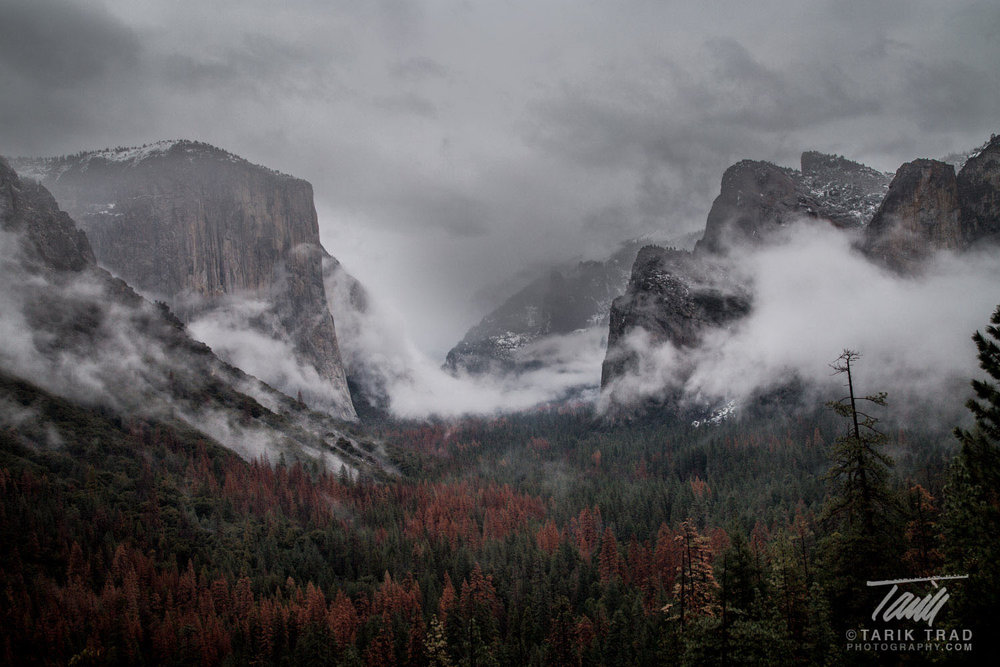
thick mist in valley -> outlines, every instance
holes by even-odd
[[[701,230],[725,167],[745,157],[796,167],[801,150],[838,153],[888,172],[916,157],[936,157],[975,147],[997,129],[1000,104],[1000,9],[982,0],[867,3],[709,2],[696,7],[637,0],[619,4],[378,2],[273,4],[265,2],[0,0],[0,82],[0,154],[44,156],[172,138],[198,139],[313,183],[323,245],[371,292],[373,305],[364,326],[338,315],[337,329],[361,334],[340,339],[346,357],[365,356],[377,366],[395,413],[410,416],[518,409],[570,395],[587,401],[596,397],[604,340],[595,330],[566,335],[527,351],[555,363],[514,379],[454,377],[439,370],[446,352],[501,299],[553,264],[606,257],[624,241],[649,235],[661,239]],[[859,260],[840,237],[815,232],[758,255],[745,267],[759,289],[752,317],[730,330],[713,334],[695,356],[657,349],[653,365],[614,390],[643,396],[659,392],[676,363],[694,369],[686,381],[695,395],[740,396],[792,373],[813,377],[846,346],[862,349],[873,380],[914,387],[973,370],[968,335],[984,323],[995,300],[995,264],[984,258],[940,258],[917,280],[896,280]],[[237,363],[283,386],[314,386],[318,380],[284,356],[279,342],[250,332],[240,324],[256,316],[253,302],[234,303],[215,317],[192,321],[190,329]]]
[[[402,316],[376,303],[364,315],[350,310],[346,293],[328,282],[332,311],[348,315],[340,317],[341,347],[347,363],[366,363],[380,380],[392,412],[404,417],[455,416],[520,410],[570,397],[605,411],[614,405],[664,399],[679,390],[686,406],[704,412],[732,403],[739,407],[766,392],[791,385],[807,393],[798,399],[819,404],[841,396],[840,379],[832,377],[830,365],[845,347],[863,354],[856,370],[860,389],[867,393],[888,391],[895,419],[956,418],[970,394],[967,382],[978,373],[972,332],[983,329],[1000,299],[1000,252],[992,247],[959,255],[943,251],[932,257],[917,275],[902,276],[874,264],[854,247],[855,236],[813,219],[793,226],[775,245],[744,254],[735,269],[754,290],[751,314],[730,326],[709,331],[698,348],[680,350],[670,343],[652,344],[641,329],[627,338],[622,349],[639,353],[640,368],[600,390],[601,363],[606,351],[607,329],[601,326],[564,336],[551,336],[518,352],[526,358],[536,355],[547,363],[541,370],[507,376],[448,374],[408,338]]]
[[[762,665],[979,664],[1000,645],[1000,99],[1000,0],[285,0],[0,0],[0,665]]]

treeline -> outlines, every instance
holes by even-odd
[[[866,587],[866,580],[968,573],[934,627],[973,630],[974,653],[906,653],[907,662],[981,659],[990,650],[998,613],[1000,443],[1000,310],[985,335],[976,339],[988,379],[975,385],[975,426],[950,443],[929,441],[902,429],[884,437],[876,420],[855,422],[851,410],[772,418],[698,428],[655,420],[608,426],[579,411],[547,411],[498,419],[402,426],[385,434],[404,476],[385,484],[306,464],[241,460],[183,427],[81,408],[18,380],[0,375],[2,395],[22,416],[0,428],[0,660],[7,664],[320,664],[369,665],[864,664],[898,660],[901,656],[846,650],[845,632],[879,626],[871,617],[881,593]],[[946,472],[943,458],[958,450]]]

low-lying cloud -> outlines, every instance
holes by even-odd
[[[302,355],[297,352],[287,333],[277,320],[272,303],[254,298],[229,295],[213,300],[211,304],[202,304],[198,314],[187,325],[188,332],[195,338],[207,344],[222,359],[292,397],[300,396],[309,405],[339,413],[345,401],[343,388],[336,386],[331,379],[322,377],[316,367],[302,360]]]
[[[728,328],[708,331],[697,349],[680,351],[671,344],[653,344],[644,332],[633,333],[623,344],[639,355],[639,370],[616,381],[605,393],[602,405],[661,397],[678,390],[688,399],[707,405],[746,399],[754,394],[798,381],[833,392],[830,365],[845,347],[863,353],[855,369],[856,388],[863,393],[887,390],[898,414],[919,411],[931,406],[944,412],[959,409],[969,393],[961,390],[976,373],[977,361],[971,334],[984,326],[1000,298],[1000,254],[994,249],[957,255],[943,252],[932,258],[918,277],[901,277],[874,265],[852,247],[850,236],[824,225],[796,225],[784,242],[748,255],[739,268],[752,278],[754,300],[751,314]]]
[[[151,302],[124,297],[109,275],[94,267],[76,273],[28,269],[21,253],[21,235],[0,231],[0,338],[0,368],[47,391],[84,406],[99,407],[120,414],[184,423],[247,459],[306,455],[323,460],[330,470],[352,465],[331,448],[319,445],[335,428],[324,422],[322,436],[300,415],[288,414],[288,400],[252,378],[228,368],[213,357],[199,352],[196,345],[184,346],[182,337],[170,335],[170,326]],[[57,429],[39,413],[0,396],[0,426],[15,427],[36,446],[56,447],[63,443]],[[273,428],[265,418],[258,419],[227,402],[234,397],[225,385],[253,397],[270,410],[286,414],[282,428]],[[258,351],[274,353],[273,363],[288,364],[286,350],[272,347]],[[253,339],[244,337],[230,341],[234,345]]]
[[[418,349],[408,336],[402,317],[369,298],[363,309],[351,297],[351,280],[339,269],[331,273],[327,281],[327,294],[337,325],[340,346],[349,374],[357,378],[367,395],[383,397],[392,413],[403,418],[454,417],[471,414],[494,414],[528,409],[538,405],[571,397],[578,400],[593,400],[598,390],[606,340],[604,327],[591,328],[560,336],[552,336],[530,343],[517,351],[517,361],[527,365],[538,361],[537,369],[518,374],[492,375],[451,374],[442,369],[440,364]]]

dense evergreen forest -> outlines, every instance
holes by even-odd
[[[779,410],[700,427],[655,415],[612,424],[583,407],[454,422],[379,425],[401,473],[394,481],[365,480],[302,462],[244,460],[180,426],[77,406],[19,379],[0,374],[0,388],[10,404],[43,419],[12,421],[0,431],[0,661],[9,664],[182,664],[393,665],[911,664],[982,661],[994,648],[1000,589],[1000,389],[1000,308],[984,334],[975,337],[987,377],[972,384],[974,427],[953,434],[915,432],[891,420],[891,397],[868,395],[877,411],[860,408],[866,386],[850,401],[790,415]],[[872,614],[886,591],[865,586],[867,581],[948,575],[970,575],[947,586],[951,597],[932,621],[938,647],[925,640],[927,606],[891,620]],[[865,363],[847,352],[837,363],[844,372]],[[913,642],[899,642],[905,628],[915,629]]]

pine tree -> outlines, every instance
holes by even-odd
[[[553,606],[552,617],[549,623],[549,631],[546,643],[548,647],[546,655],[548,664],[572,666],[578,663],[576,648],[578,642],[577,627],[569,600],[564,596],[559,596]]]
[[[718,585],[715,579],[711,563],[712,555],[708,539],[699,534],[692,521],[688,520],[681,524],[681,533],[674,538],[681,548],[681,563],[676,574],[673,595],[676,602],[667,605],[661,610],[680,621],[682,627],[691,619],[703,616],[715,616],[717,611],[715,602]]]
[[[941,551],[938,547],[939,536],[937,526],[938,511],[934,504],[934,497],[919,484],[913,484],[907,493],[907,508],[908,520],[905,533],[907,548],[903,558],[911,573],[920,576],[930,576],[937,573],[942,563]]]
[[[856,396],[851,364],[860,358],[860,353],[845,349],[832,366],[836,374],[846,374],[848,395],[836,401],[828,403],[835,413],[850,420],[848,433],[836,440],[834,448],[834,462],[826,477],[834,483],[834,495],[824,509],[824,520],[844,520],[850,528],[859,528],[871,535],[883,529],[880,524],[895,507],[887,482],[889,470],[893,464],[892,459],[881,451],[887,437],[877,429],[877,419],[859,409],[858,402],[864,402],[879,406],[886,406],[886,392],[863,396]]]
[[[823,572],[835,617],[842,623],[850,623],[862,616],[869,605],[870,590],[865,582],[893,574],[885,570],[894,568],[900,540],[894,534],[900,530],[896,503],[888,483],[892,459],[881,451],[887,439],[877,427],[878,419],[860,409],[858,405],[886,406],[885,392],[864,396],[856,394],[853,364],[861,357],[853,350],[845,350],[831,366],[837,374],[846,375],[848,395],[828,404],[835,413],[848,420],[848,431],[834,442],[832,464],[827,474],[831,492],[820,515],[820,523],[826,532],[821,551],[825,560]]]
[[[953,574],[969,574],[969,579],[955,587],[954,608],[963,627],[974,628],[974,637],[986,639],[1000,623],[1000,528],[1000,386],[1000,305],[992,316],[985,336],[978,331],[972,336],[977,348],[980,366],[991,379],[976,379],[971,382],[976,397],[968,401],[967,406],[976,420],[971,430],[956,428],[955,434],[960,443],[960,450],[951,463],[948,482],[945,489],[943,525],[947,567]]]
[[[429,627],[424,640],[424,650],[427,660],[427,664],[432,667],[451,667],[452,664],[448,652],[448,648],[443,625],[435,614],[431,619]]]

